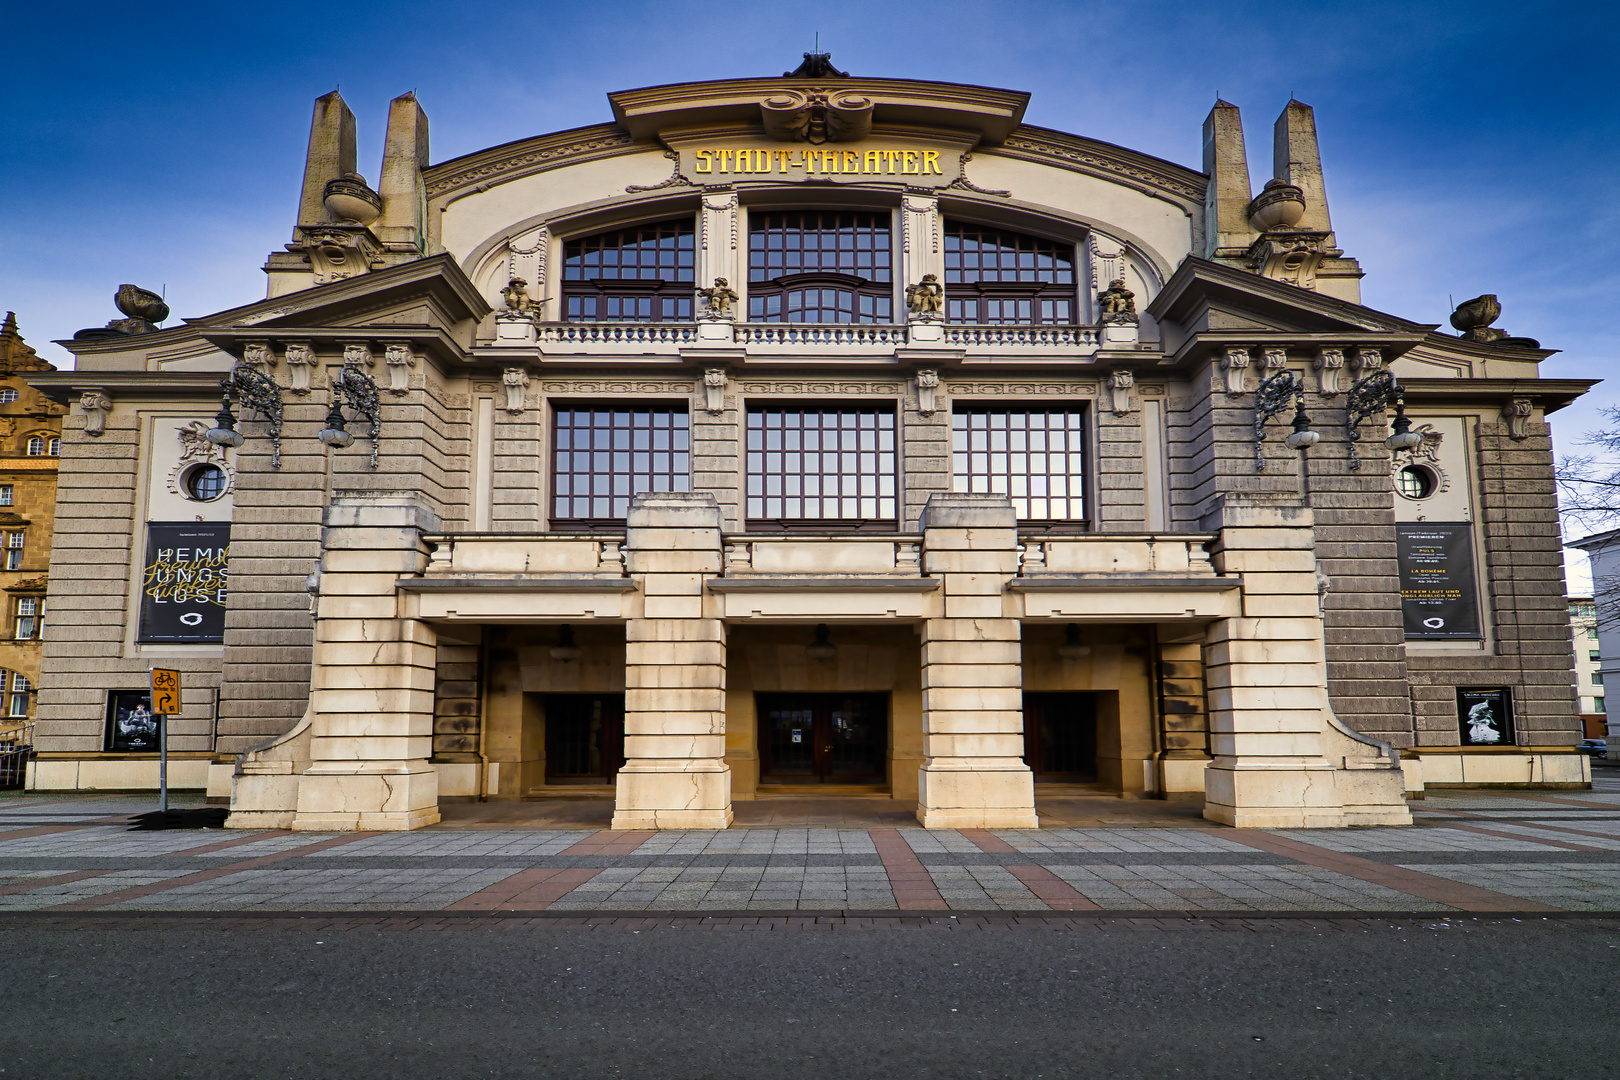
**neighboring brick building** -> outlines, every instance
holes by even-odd
[[[76,368],[38,381],[74,404],[62,493],[50,635],[37,788],[120,786],[155,778],[140,690],[154,662],[185,670],[184,710],[172,726],[179,776],[233,802],[232,825],[399,829],[435,822],[440,798],[522,798],[564,790],[613,792],[619,828],[724,827],[733,801],[790,790],[882,792],[914,804],[925,826],[1032,827],[1040,791],[1089,789],[1203,801],[1208,818],[1245,826],[1409,823],[1405,794],[1432,785],[1589,783],[1575,711],[1547,416],[1591,385],[1539,377],[1547,349],[1492,329],[1494,297],[1467,302],[1452,318],[1462,337],[1360,304],[1360,266],[1333,233],[1310,107],[1289,101],[1274,126],[1274,180],[1252,190],[1238,108],[1218,101],[1206,121],[1200,170],[1024,122],[1025,93],[945,83],[843,76],[821,55],[790,76],[651,87],[610,95],[613,121],[429,163],[426,117],[412,94],[392,102],[376,190],[356,174],[355,118],[335,91],[317,101],[293,241],[268,258],[268,298],[159,330],[160,298],[119,291],[128,319],[79,335]],[[220,376],[235,389],[216,427]]]
[[[8,311],[0,331],[0,598],[0,728],[34,715],[34,690],[38,686],[50,555],[53,541],[62,418],[67,410],[28,384],[26,376],[57,370],[22,340],[15,314]]]

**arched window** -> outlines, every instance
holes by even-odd
[[[889,213],[805,211],[751,214],[749,235],[749,318],[753,321],[808,323],[882,323],[892,321],[893,307],[891,219]]]
[[[945,278],[947,318],[954,322],[985,324],[1073,324],[1077,308],[1074,245],[970,223],[947,220],[945,224]]]
[[[46,434],[37,434],[30,437],[27,442],[27,456],[58,456],[60,452],[60,438]]]
[[[567,240],[564,246],[563,298],[565,320],[575,322],[612,321],[689,321],[693,318],[695,245],[693,219],[682,218]]]

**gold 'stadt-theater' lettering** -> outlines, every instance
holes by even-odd
[[[797,169],[808,175],[944,175],[939,150],[836,150],[708,149],[695,150],[696,172],[703,174],[788,174]]]

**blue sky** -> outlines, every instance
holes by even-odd
[[[1199,166],[1201,122],[1217,94],[1243,107],[1255,189],[1270,176],[1270,125],[1291,94],[1315,107],[1334,222],[1341,245],[1363,263],[1365,303],[1409,318],[1444,324],[1452,300],[1494,291],[1504,307],[1499,326],[1564,351],[1542,366],[1551,377],[1605,377],[1620,281],[1620,118],[1611,43],[1620,27],[1620,6],[1612,3],[1385,3],[964,0],[710,3],[621,1],[524,4],[348,0],[344,3],[14,5],[6,17],[8,70],[0,94],[8,129],[0,153],[0,309],[16,311],[28,341],[57,364],[68,355],[49,341],[116,316],[110,294],[124,280],[166,291],[176,317],[201,315],[263,296],[265,255],[290,239],[312,99],[338,85],[359,118],[362,172],[375,181],[387,100],[414,88],[431,118],[434,161],[531,135],[608,120],[607,91],[668,82],[779,73],[795,65],[818,31],[838,66],[856,73],[978,83],[1031,91],[1027,120]],[[1559,446],[1574,449],[1601,404],[1620,404],[1620,383],[1555,416]]]

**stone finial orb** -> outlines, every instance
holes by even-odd
[[[1302,219],[1306,210],[1302,189],[1278,178],[1267,182],[1259,195],[1252,200],[1247,210],[1250,222],[1257,231],[1264,232],[1279,228],[1294,228]]]
[[[1450,316],[1450,324],[1462,334],[1472,336],[1472,332],[1486,328],[1500,316],[1501,308],[1496,296],[1492,294],[1485,294],[1460,304]]]
[[[121,284],[114,296],[116,307],[128,318],[159,324],[169,317],[170,310],[162,296],[131,284]]]
[[[323,202],[327,211],[340,220],[367,226],[381,215],[382,198],[367,185],[363,177],[354,173],[350,173],[327,183],[324,189]]]

